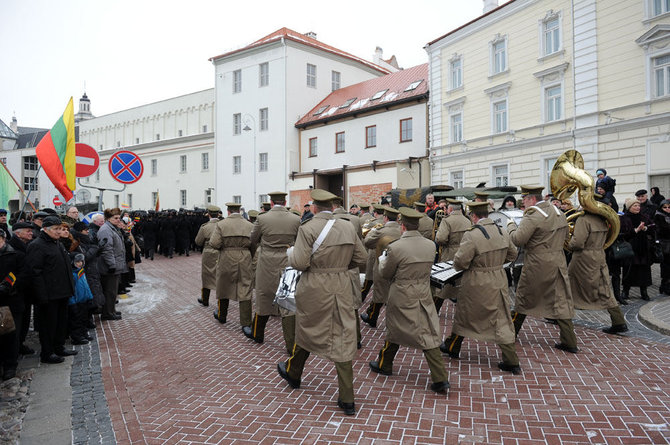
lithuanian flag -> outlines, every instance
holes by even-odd
[[[46,174],[51,181],[67,202],[74,196],[72,192],[76,188],[75,175],[76,170],[75,151],[75,131],[73,105],[72,96],[63,114],[52,128],[42,139],[36,147],[36,155]]]

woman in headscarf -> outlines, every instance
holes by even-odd
[[[640,203],[633,197],[625,199],[626,211],[620,218],[621,222],[620,236],[626,241],[630,242],[635,255],[623,267],[623,290],[622,299],[629,299],[629,292],[631,287],[640,287],[640,292],[642,300],[650,300],[646,288],[652,284],[651,271],[651,265],[654,261],[650,247],[650,240],[654,240],[654,227],[652,223],[641,211]]]
[[[504,198],[504,199],[501,205],[498,210],[500,211],[503,210],[513,210],[517,209],[517,202],[513,195],[509,195]]]

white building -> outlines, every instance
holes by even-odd
[[[299,208],[310,200],[310,189],[314,187],[328,190],[344,199],[345,206],[355,203],[362,204],[376,202],[394,187],[414,188],[430,185],[430,169],[427,160],[428,139],[426,129],[428,92],[427,63],[337,90],[328,95],[294,125],[299,131],[299,163],[289,182],[291,205]]]
[[[288,191],[291,172],[299,172],[299,133],[294,124],[306,111],[311,109],[332,91],[389,73],[391,69],[381,67],[318,41],[313,33],[302,34],[283,28],[242,48],[211,58],[215,68],[216,112],[216,189],[218,202],[239,201],[248,209],[260,207],[260,203],[267,200],[267,194],[275,190]]]

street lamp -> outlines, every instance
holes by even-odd
[[[248,121],[243,128],[243,131],[253,131],[253,173],[252,171],[253,178],[253,195],[252,204],[257,199],[256,188],[256,126],[255,119],[250,114],[244,114],[245,118],[250,118],[253,124],[253,128],[249,126]]]

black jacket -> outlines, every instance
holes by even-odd
[[[61,243],[51,238],[45,232],[41,232],[38,238],[28,244],[26,261],[29,266],[34,292],[35,303],[42,303],[63,298],[68,298],[74,295],[74,284],[69,255]]]

